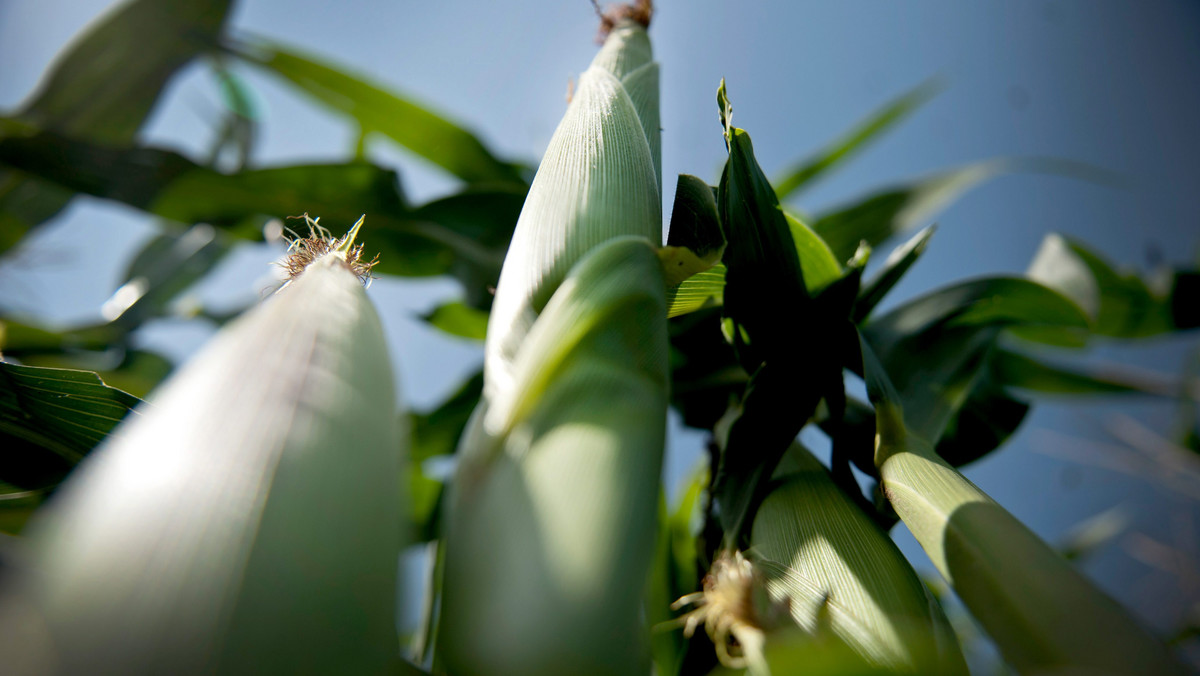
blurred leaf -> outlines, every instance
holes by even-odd
[[[60,54],[28,104],[16,114],[21,120],[56,132],[104,143],[123,143],[131,140],[153,109],[170,78],[196,56],[212,49],[222,31],[232,0],[134,0],[107,15]],[[56,186],[30,180],[6,169],[0,169],[0,252],[10,247],[28,230],[56,214],[73,196]]]
[[[108,148],[44,132],[29,137],[0,139],[0,161],[74,190],[123,203],[186,224],[205,222],[244,235],[237,227],[253,215],[277,217],[308,212],[322,217],[326,223],[353,223],[366,212],[370,230],[364,234],[370,248],[381,255],[377,273],[417,276],[444,274],[464,264],[490,271],[484,276],[495,277],[504,252],[480,243],[470,227],[492,230],[497,212],[474,211],[475,215],[492,219],[476,223],[461,215],[471,207],[458,208],[459,218],[445,217],[445,224],[428,219],[446,215],[456,195],[409,212],[400,193],[396,173],[368,163],[288,166],[223,174],[201,166],[174,152],[151,148]],[[461,192],[460,205],[477,198],[483,204],[511,205],[517,198],[511,189]]]
[[[122,284],[100,309],[103,315],[126,330],[135,329],[150,319],[166,316],[172,300],[210,273],[232,248],[231,241],[206,224],[199,224],[182,231],[168,230],[150,239],[134,257],[125,271]]]
[[[1054,364],[1027,354],[1006,350],[996,350],[990,361],[990,367],[996,380],[1004,385],[1040,393],[1073,395],[1138,393],[1169,397],[1177,396],[1181,384],[1170,379],[1137,372],[1117,366],[1108,367],[1095,365],[1069,366]]]
[[[1058,549],[1060,554],[1069,561],[1080,561],[1087,558],[1111,542],[1132,524],[1133,517],[1124,506],[1118,505],[1091,516],[1071,527],[1059,542]]]
[[[924,251],[937,226],[932,225],[920,231],[907,242],[894,250],[884,262],[883,267],[861,291],[856,303],[852,320],[856,323],[863,321],[903,276]]]
[[[877,247],[892,237],[924,223],[968,190],[982,182],[1012,170],[1011,162],[1003,160],[991,160],[973,164],[938,174],[920,181],[874,194],[855,204],[819,216],[813,226],[814,231],[826,241],[838,259],[844,260],[853,254],[860,241],[865,241],[873,247]]]
[[[1093,320],[1091,330],[1093,334],[1119,338],[1138,338],[1151,336],[1178,329],[1191,328],[1199,324],[1196,309],[1200,304],[1200,291],[1195,282],[1198,273],[1194,270],[1180,271],[1168,280],[1158,280],[1158,288],[1154,288],[1134,272],[1120,273],[1101,257],[1080,243],[1056,234],[1049,234],[1043,241],[1028,271],[1029,277],[1059,291],[1076,302]],[[1025,337],[1037,339],[1043,336],[1032,334]]]
[[[1030,404],[1008,392],[993,370],[998,351],[994,349],[987,353],[977,373],[971,373],[969,368],[958,374],[958,378],[949,383],[951,387],[964,385],[970,389],[958,399],[962,402],[952,409],[944,429],[935,446],[936,453],[953,467],[960,467],[975,461],[997,449],[1013,435],[1020,426],[1031,408]]]
[[[1054,291],[1026,279],[995,277],[966,282],[935,291],[913,300],[866,324],[862,330],[863,336],[878,356],[904,402],[907,422],[918,434],[936,443],[950,419],[966,400],[1001,330],[1012,326],[1034,326],[1077,329],[1087,329],[1087,319],[1073,302]]]
[[[455,453],[462,432],[478,403],[483,388],[483,376],[481,370],[469,378],[445,401],[435,409],[422,413],[411,413],[409,420],[411,435],[410,456],[414,462],[420,463],[430,458],[441,455],[449,455]]]
[[[441,305],[421,317],[429,324],[448,334],[471,340],[482,341],[486,336],[488,317],[487,313],[469,306],[459,301],[455,301]]]
[[[357,120],[363,133],[379,132],[420,156],[467,182],[503,182],[523,184],[517,168],[496,158],[476,136],[441,117],[368,81],[365,77],[353,75],[321,62],[318,58],[262,40],[256,40],[234,51],[238,56],[287,80],[318,101]]]
[[[941,83],[935,80],[925,82],[888,103],[860,122],[845,135],[789,171],[786,176],[775,183],[777,196],[783,200],[805,187],[813,180],[838,165],[905,118],[916,109],[927,102],[942,89]]]
[[[88,350],[93,351],[106,350],[124,337],[121,330],[110,324],[96,324],[61,330],[54,330],[16,319],[0,318],[0,351],[10,356],[26,359],[30,355]]]

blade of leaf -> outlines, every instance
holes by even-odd
[[[467,182],[499,182],[523,184],[518,168],[496,158],[476,136],[442,117],[357,75],[323,62],[317,57],[261,39],[233,48],[237,56],[288,81],[319,102],[356,120],[364,133],[377,132],[386,136],[414,153]]]
[[[883,106],[858,124],[842,137],[791,169],[779,180],[775,182],[775,189],[780,200],[786,199],[805,187],[811,182],[851,157],[940,92],[943,86],[939,81],[930,79]]]

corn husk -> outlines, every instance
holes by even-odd
[[[835,485],[825,468],[801,446],[793,445],[774,476],[778,486],[767,496],[758,510],[752,529],[751,550],[755,564],[765,575],[768,592],[775,602],[786,605],[796,625],[811,635],[827,629],[871,664],[900,673],[929,674],[966,674],[966,666],[948,621],[897,547],[877,525]]]
[[[321,257],[277,295],[224,329],[78,468],[30,530],[24,566],[11,577],[0,611],[0,649],[8,674],[380,673],[396,660],[395,585],[401,530],[398,484],[400,455],[391,369],[379,319],[342,250]]]
[[[620,238],[599,247],[576,265],[535,323],[515,364],[516,395],[476,414],[477,423],[465,441],[452,495],[438,648],[448,672],[456,674],[645,674],[648,662],[640,605],[654,549],[656,503],[664,441],[667,398],[667,344],[662,273],[652,246],[640,238]]]
[[[661,203],[658,172],[658,67],[651,58],[649,40],[643,27],[627,22],[615,28],[591,66],[581,76],[568,110],[552,137],[520,215],[500,277],[490,319],[485,354],[485,396],[493,400],[506,398],[513,388],[513,362],[534,320],[570,269],[586,252],[611,238],[624,235],[639,235],[658,245],[661,240]]]
[[[1075,667],[1107,674],[1181,674],[1186,672],[1164,646],[1030,530],[937,455],[930,444],[907,430],[899,406],[887,400],[876,403],[878,430],[876,456],[884,495],[967,607],[995,641],[1007,661],[1022,673],[1045,673]]]

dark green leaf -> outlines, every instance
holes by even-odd
[[[477,241],[475,230],[465,229],[468,219],[446,217],[454,197],[434,202],[410,213],[399,190],[396,173],[367,163],[291,166],[223,174],[199,165],[176,153],[152,148],[111,149],[45,132],[28,137],[0,139],[0,161],[76,191],[118,201],[183,224],[205,222],[245,235],[240,226],[251,216],[278,217],[306,212],[323,217],[325,223],[354,223],[364,212],[368,215],[364,240],[382,257],[376,272],[415,276],[446,274],[460,263],[489,271],[480,277],[495,276],[504,253]],[[511,189],[464,192],[461,204],[477,198],[479,205],[458,210],[459,215],[473,208],[484,219],[484,205],[511,207],[518,199]],[[495,231],[497,219],[509,214],[498,207],[476,226]],[[445,216],[445,225],[429,219]],[[506,241],[502,228],[494,237]]]
[[[211,272],[231,249],[231,242],[207,224],[198,224],[184,231],[166,231],[153,238],[135,255],[124,275],[124,282],[103,306],[102,312],[124,330],[133,330],[149,319],[166,316],[169,304],[180,294]]]
[[[725,240],[721,230],[714,189],[700,178],[681,173],[678,177],[667,242],[668,246],[683,247],[692,250],[699,258],[704,258],[715,252],[719,252],[725,246]]]
[[[937,226],[929,226],[918,233],[906,243],[893,251],[884,263],[882,268],[871,281],[867,283],[860,293],[856,303],[852,320],[856,323],[863,321],[903,276],[924,251]]]
[[[422,317],[429,324],[448,334],[472,340],[481,341],[486,337],[488,318],[488,313],[471,307],[461,302],[456,301],[441,305]]]
[[[986,278],[949,287],[918,298],[867,324],[861,332],[899,393],[908,425],[920,435],[936,443],[946,426],[967,399],[1002,329],[1015,326],[1086,330],[1088,320],[1074,303],[1054,291],[1030,281],[1016,278]]]
[[[857,152],[929,100],[942,89],[942,85],[936,81],[927,81],[885,105],[857,125],[842,137],[793,168],[780,180],[776,182],[776,193],[782,201]]]
[[[409,455],[414,462],[420,463],[432,457],[454,454],[463,430],[478,404],[483,386],[483,372],[477,372],[460,386],[458,390],[434,410],[423,413],[410,413],[411,445]]]
[[[495,181],[523,184],[517,168],[496,158],[476,136],[442,117],[365,79],[323,63],[317,58],[261,40],[235,52],[241,57],[287,80],[324,105],[354,118],[361,126],[363,133],[379,132],[425,159],[467,182],[484,182]]]
[[[197,55],[212,49],[220,35],[232,0],[136,0],[121,7],[94,26],[58,58],[28,105],[17,114],[21,120],[56,132],[105,143],[129,142],[150,114],[170,78]],[[0,252],[17,242],[26,231],[56,214],[73,195],[57,186],[33,181],[7,170],[0,170]]]
[[[93,372],[23,366],[0,362],[0,425],[6,438],[27,440],[72,462],[76,462],[101,441],[140,401],[131,395],[108,386]]]

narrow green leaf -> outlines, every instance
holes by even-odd
[[[472,220],[470,210],[454,207],[454,198],[441,199],[410,212],[401,194],[396,173],[368,163],[288,166],[223,174],[197,164],[173,152],[150,148],[109,148],[44,132],[32,136],[0,138],[0,161],[75,191],[121,202],[165,218],[187,224],[204,222],[244,235],[245,220],[266,217],[297,216],[298,205],[330,222],[352,222],[365,212],[371,216],[372,244],[382,253],[378,273],[417,276],[445,274],[464,264],[475,278],[495,279],[503,250],[477,241],[479,230],[499,232],[484,241],[501,240],[504,227],[495,224],[495,219],[506,213],[516,199],[511,189],[485,190],[487,200],[505,211],[474,212],[481,220]],[[466,193],[485,200],[477,190]],[[445,215],[444,224],[431,219]]]
[[[356,120],[364,133],[378,132],[425,159],[467,182],[491,182],[522,183],[517,166],[498,160],[476,136],[445,118],[358,75],[330,65],[317,57],[264,40],[257,39],[234,49],[236,55],[286,80],[317,101]]]
[[[852,205],[818,216],[813,226],[814,231],[829,245],[838,259],[843,260],[852,256],[860,241],[865,241],[873,247],[877,247],[892,237],[925,223],[937,213],[970,189],[996,176],[1013,170],[1012,162],[1004,160],[991,160],[973,164],[938,174],[920,181],[874,194]]]
[[[941,83],[935,80],[925,82],[883,106],[853,128],[839,139],[788,171],[783,178],[775,182],[776,192],[780,199],[784,200],[856,153],[928,101],[942,89]]]
[[[897,248],[889,255],[882,268],[871,281],[867,283],[860,293],[855,306],[853,321],[857,323],[862,322],[881,301],[923,253],[936,228],[932,225],[919,232],[903,245]]]
[[[810,295],[815,295],[826,286],[843,275],[842,265],[824,241],[798,217],[785,211],[785,215],[792,239],[795,244],[805,286]]]
[[[272,299],[229,326],[161,389],[152,406],[123,426],[75,472],[28,534],[29,567],[15,571],[0,609],[0,645],[11,667],[21,673],[208,673],[384,672],[396,659],[395,586],[401,519],[397,490],[400,468],[394,390],[382,327],[354,272],[332,253],[316,262]]]
[[[105,317],[127,331],[139,327],[149,319],[166,316],[171,302],[179,295],[212,271],[232,248],[232,243],[210,225],[200,224],[183,231],[166,231],[151,239],[132,259],[123,277],[123,283],[103,305],[101,311]]]
[[[1177,396],[1181,388],[1181,384],[1170,379],[1152,374],[1141,373],[1115,365],[1109,366],[1067,366],[1040,359],[1028,354],[1007,350],[997,350],[989,362],[994,379],[1007,386],[1044,394],[1082,395],[1087,394],[1119,394],[1138,393],[1169,397]]]

